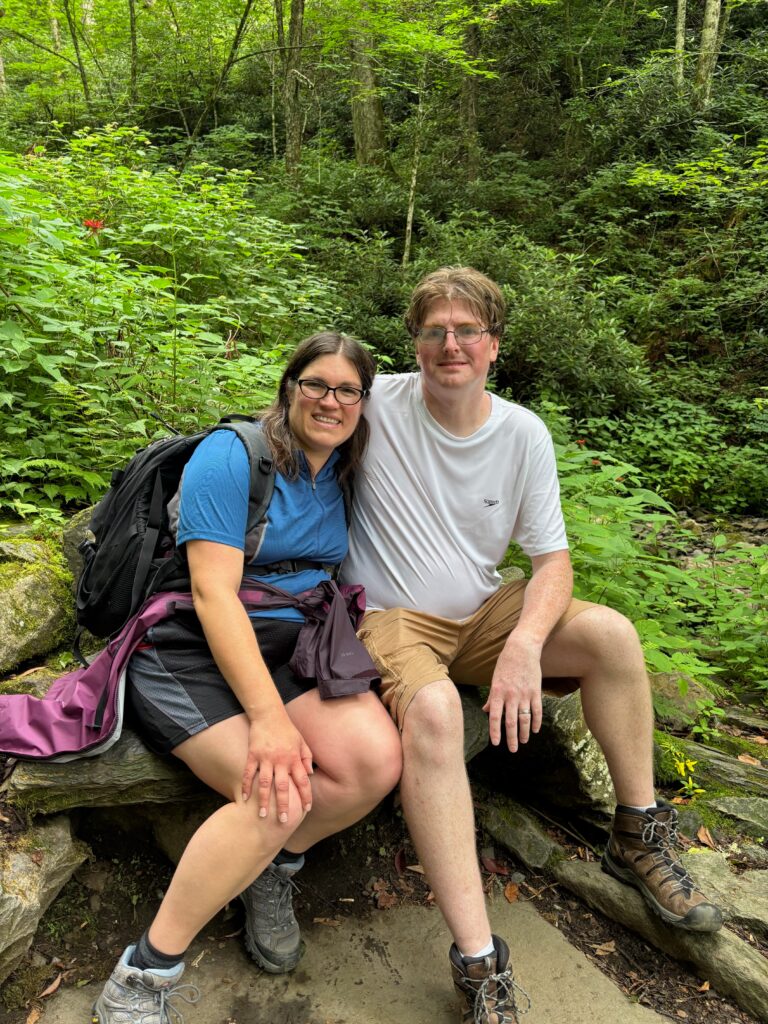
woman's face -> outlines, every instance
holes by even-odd
[[[323,398],[315,399],[306,397],[296,383],[290,399],[289,412],[289,425],[297,444],[304,452],[313,469],[317,471],[327,460],[333,450],[350,438],[356,428],[363,411],[363,401],[351,406],[339,403],[334,392],[329,391]],[[299,374],[299,379],[322,383],[333,388],[347,386],[362,389],[361,379],[353,363],[342,354],[320,356],[307,364]]]

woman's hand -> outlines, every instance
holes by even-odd
[[[248,614],[237,596],[243,570],[243,554],[237,549],[209,541],[189,541],[187,551],[195,609],[218,668],[233,691],[249,721],[249,751],[242,778],[242,794],[245,801],[251,797],[255,778],[258,772],[259,816],[266,817],[274,789],[278,820],[287,822],[290,784],[295,785],[305,812],[312,806],[312,792],[308,776],[312,771],[312,753],[287,714],[262,656]]]
[[[254,779],[258,774],[258,789],[259,817],[267,817],[272,791],[274,789],[278,821],[285,823],[288,819],[289,790],[291,780],[298,791],[304,811],[309,812],[312,804],[312,792],[309,776],[312,772],[312,753],[281,705],[250,722],[249,750],[242,781],[243,800],[248,800],[252,794]]]

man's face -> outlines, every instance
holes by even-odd
[[[478,341],[470,345],[460,345],[453,333],[447,333],[442,342],[428,343],[416,337],[416,355],[425,387],[431,390],[452,391],[475,386],[484,389],[490,366],[497,359],[499,343],[498,338],[484,331]],[[463,326],[469,325],[485,327],[466,302],[452,300],[441,300],[430,306],[421,329],[438,327],[450,332],[457,331]]]

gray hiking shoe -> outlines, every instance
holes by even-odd
[[[287,973],[294,969],[300,960],[302,952],[299,926],[294,916],[292,904],[293,890],[298,888],[292,878],[304,864],[303,856],[299,864],[278,866],[273,863],[239,896],[245,907],[245,943],[248,951],[256,963],[266,972],[276,974]]]
[[[170,1002],[171,998],[178,998],[189,1004],[195,1004],[199,998],[199,991],[194,985],[178,985],[184,970],[184,962],[170,970],[144,970],[131,966],[129,962],[135,948],[132,944],[126,949],[93,1007],[91,1024],[183,1024],[183,1014]]]

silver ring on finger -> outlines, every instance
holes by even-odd
[[[518,716],[530,716],[532,711],[523,709],[518,711]]]

